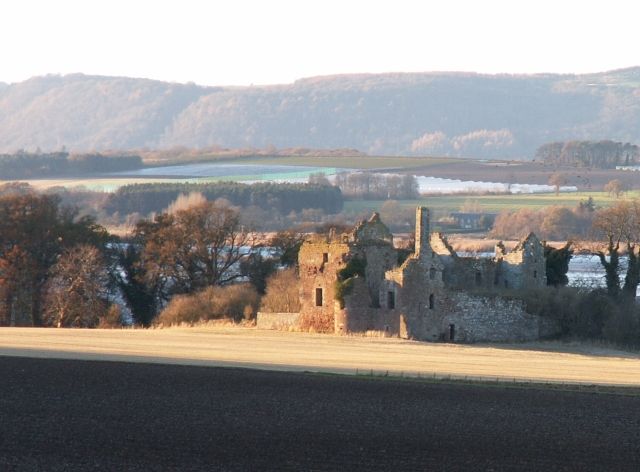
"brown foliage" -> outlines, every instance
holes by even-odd
[[[109,305],[107,301],[108,295],[108,272],[100,253],[95,247],[87,245],[80,245],[64,252],[58,261],[50,270],[50,276],[45,289],[45,295],[43,315],[43,323],[48,326],[61,327],[77,327],[92,328],[98,326],[100,319],[108,313]]]
[[[566,184],[567,183],[567,179],[566,178],[563,174],[559,173],[555,173],[550,176],[548,181],[549,185],[553,186],[555,190],[556,195],[560,194],[559,193],[560,187]]]
[[[107,238],[106,231],[89,217],[77,218],[76,212],[60,207],[58,197],[51,195],[39,195],[28,193],[0,197],[0,258],[3,268],[0,277],[0,322],[11,324],[41,325],[43,288],[49,276],[49,270],[65,247],[69,248],[80,243],[89,243],[103,246]]]
[[[532,231],[543,239],[556,240],[565,240],[585,236],[590,228],[592,213],[558,206],[552,206],[537,211],[526,208],[514,211],[501,212],[496,218],[490,235],[495,238],[516,239],[523,238]]]
[[[141,258],[141,263],[145,270],[145,278],[150,285],[159,287],[161,294],[166,294],[169,288],[175,293],[188,293],[208,286],[228,283],[239,276],[234,267],[249,254],[253,242],[250,233],[240,226],[238,210],[218,202],[203,201],[183,209],[178,209],[172,214],[160,214],[152,221],[143,221],[137,224],[135,233],[144,246]]]
[[[625,190],[624,185],[619,179],[613,179],[608,182],[604,185],[603,190],[611,196],[616,197],[614,198],[619,198]]]
[[[619,202],[611,207],[600,210],[596,213],[593,223],[592,239],[603,242],[605,247],[600,247],[592,251],[599,259],[606,272],[607,289],[610,295],[615,297],[620,294],[619,260],[622,244],[626,244],[628,260],[629,261],[622,290],[622,294],[631,300],[635,299],[637,286],[640,282],[640,255],[637,250],[640,245],[640,202],[633,200]]]
[[[536,232],[541,226],[543,218],[543,214],[527,208],[523,208],[516,211],[510,211],[502,212],[496,217],[493,228],[490,235],[496,238],[514,238],[518,239],[524,237],[531,232]]]
[[[103,329],[107,329],[120,328],[123,326],[122,319],[122,313],[120,308],[118,305],[112,304],[107,310],[103,316],[99,320],[98,328]]]
[[[251,319],[255,317],[259,303],[259,297],[255,289],[249,283],[224,286],[211,286],[190,295],[179,295],[174,297],[163,311],[159,315],[155,322],[159,325],[167,326],[183,324],[194,324],[205,321],[223,319],[229,319],[237,322],[243,319]]]
[[[299,312],[300,308],[297,271],[293,268],[289,268],[275,273],[270,276],[267,281],[266,293],[262,298],[260,307],[260,311],[276,313],[294,313]]]

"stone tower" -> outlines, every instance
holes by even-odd
[[[428,208],[419,206],[416,210],[415,246],[415,254],[420,256],[425,255],[430,251],[430,235],[429,216],[430,216]]]

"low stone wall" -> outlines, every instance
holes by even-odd
[[[551,320],[527,313],[523,301],[496,297],[478,296],[461,293],[449,293],[446,314],[442,319],[442,332],[445,340],[450,340],[449,335],[453,330],[454,336],[453,342],[497,342],[530,341],[552,336],[560,331],[559,325]]]
[[[256,327],[260,329],[281,330],[285,330],[287,331],[298,326],[300,318],[300,313],[277,313],[257,312]]]

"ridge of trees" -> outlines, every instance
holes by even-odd
[[[136,155],[117,154],[113,155],[106,155],[98,153],[80,154],[70,154],[66,152],[36,153],[17,152],[13,154],[0,154],[0,174],[4,180],[10,180],[75,175],[87,173],[97,173],[116,172],[137,169],[143,166],[141,157]]]
[[[342,172],[335,175],[335,185],[339,187],[345,197],[350,198],[359,198],[367,200],[384,199],[413,199],[418,198],[419,194],[418,184],[415,176],[410,174],[399,175],[393,174],[386,174],[367,172],[356,172],[354,173]],[[321,180],[322,176],[310,176],[310,183],[314,179]]]
[[[640,147],[634,144],[617,142],[610,140],[600,141],[561,141],[544,144],[537,149],[534,159],[542,161],[546,164],[555,166],[566,165],[582,167],[613,168],[617,166],[640,164]]]

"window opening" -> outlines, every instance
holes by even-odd
[[[394,309],[395,307],[395,292],[393,291],[388,291],[387,302],[387,308],[390,309]]]

